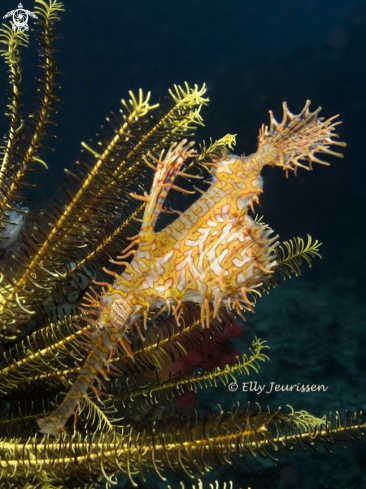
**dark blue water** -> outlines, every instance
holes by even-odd
[[[211,103],[203,112],[207,127],[198,131],[197,141],[210,136],[217,138],[229,133],[237,134],[237,153],[255,151],[259,126],[268,122],[268,109],[281,119],[281,104],[285,99],[293,112],[299,112],[307,99],[312,99],[313,109],[322,104],[325,118],[339,113],[343,122],[339,131],[342,140],[347,142],[343,160],[327,157],[331,167],[316,166],[313,172],[299,171],[298,178],[285,179],[280,169],[264,169],[265,188],[260,211],[282,239],[309,234],[323,242],[323,260],[315,260],[313,268],[277,289],[257,305],[256,314],[248,320],[244,344],[248,346],[255,334],[268,341],[271,359],[252,380],[285,384],[308,382],[330,386],[324,394],[280,393],[250,397],[272,407],[292,405],[295,410],[305,409],[318,416],[334,411],[366,409],[365,318],[365,250],[366,84],[366,2],[338,0],[270,1],[225,1],[189,0],[178,2],[140,0],[133,2],[68,0],[62,22],[60,68],[65,71],[55,153],[47,158],[51,170],[41,178],[42,192],[46,195],[62,173],[79,155],[80,141],[92,139],[109,110],[118,110],[121,97],[128,97],[128,90],[151,90],[155,101],[175,84],[206,82]],[[358,442],[344,450],[336,446],[331,456],[320,446],[319,453],[294,451],[289,461],[279,455],[278,465],[259,470],[255,463],[250,470],[238,464],[235,472],[223,467],[223,474],[206,475],[206,484],[214,479],[233,480],[235,488],[328,489],[360,489],[366,487],[365,446]],[[212,389],[200,397],[201,404],[223,403],[227,409],[235,401],[247,402],[249,396],[241,392],[233,394],[224,389]],[[31,51],[23,60],[30,80],[37,59]],[[3,13],[16,7],[17,0],[3,0],[0,5]],[[26,1],[23,7],[31,9],[33,3]],[[2,76],[2,87],[7,80]]]

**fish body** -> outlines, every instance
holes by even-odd
[[[210,186],[187,210],[163,230],[155,232],[154,228],[168,193],[172,188],[188,192],[174,185],[175,178],[183,173],[179,171],[187,159],[196,156],[191,144],[185,141],[173,146],[159,159],[150,155],[144,162],[156,171],[150,193],[143,196],[131,195],[147,203],[140,232],[134,237],[121,258],[134,254],[131,262],[114,262],[126,266],[122,273],[105,271],[115,276],[114,284],[106,284],[102,295],[88,296],[89,304],[84,306],[98,319],[85,318],[94,328],[89,346],[90,352],[77,378],[62,403],[53,414],[38,421],[42,432],[54,435],[63,431],[66,422],[89,388],[96,390],[93,384],[100,374],[107,378],[104,368],[109,368],[109,361],[120,344],[128,356],[134,359],[126,334],[135,323],[141,335],[137,321],[143,316],[146,328],[148,313],[165,309],[172,310],[178,323],[186,301],[201,304],[201,327],[209,327],[210,318],[219,314],[219,307],[223,302],[229,310],[233,307],[240,314],[243,309],[253,309],[247,293],[260,286],[276,265],[276,255],[274,250],[278,243],[270,228],[255,221],[248,213],[263,191],[261,171],[265,165],[282,167],[288,177],[289,170],[295,173],[299,167],[311,170],[313,163],[328,164],[318,158],[314,153],[326,153],[341,157],[343,155],[329,149],[331,145],[346,146],[331,137],[336,137],[334,117],[325,121],[318,117],[319,109],[311,113],[308,101],[299,115],[291,114],[284,103],[284,115],[281,123],[277,122],[270,111],[270,126],[262,126],[259,132],[258,152],[245,158],[231,154],[207,164],[212,165]]]
[[[262,281],[265,269],[269,272],[276,262],[273,250],[276,238],[268,238],[272,231],[265,226],[257,224],[248,214],[248,208],[254,198],[262,192],[262,180],[257,169],[252,169],[249,164],[252,159],[231,155],[217,162],[217,168],[212,169],[212,182],[208,190],[193,204],[174,221],[159,233],[151,232],[142,233],[141,240],[133,260],[113,285],[113,295],[118,294],[125,299],[133,291],[132,303],[137,314],[142,308],[154,309],[164,304],[173,305],[182,302],[194,302],[201,303],[206,299],[215,304],[220,297],[222,301],[235,300],[244,286],[248,290]]]

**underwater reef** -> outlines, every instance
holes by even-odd
[[[203,125],[202,108],[208,104],[205,86],[175,86],[163,101],[150,105],[150,94],[130,92],[118,113],[111,113],[94,142],[82,143],[83,151],[74,168],[67,170],[65,180],[39,211],[27,204],[29,188],[37,191],[33,173],[50,167],[48,145],[53,136],[59,104],[58,25],[64,7],[60,2],[36,0],[34,34],[38,42],[39,68],[34,95],[29,107],[23,107],[21,55],[29,44],[29,34],[4,24],[0,32],[1,50],[9,75],[6,116],[10,127],[2,143],[0,258],[1,361],[0,387],[3,416],[0,422],[0,488],[81,488],[116,485],[122,473],[133,487],[141,486],[152,472],[163,480],[171,473],[180,478],[201,476],[209,487],[212,467],[275,460],[295,449],[346,443],[364,436],[366,428],[360,413],[317,417],[298,407],[284,409],[253,404],[237,405],[230,410],[200,407],[198,391],[222,384],[230,390],[252,388],[244,376],[258,372],[263,362],[269,362],[269,345],[257,337],[247,352],[241,352],[234,340],[245,335],[244,322],[259,300],[320,255],[320,243],[309,236],[282,242],[256,212],[263,189],[262,168],[278,166],[284,178],[327,162],[321,158],[327,155],[343,157],[334,147],[345,147],[336,134],[337,116],[325,120],[319,116],[320,108],[311,113],[309,100],[299,114],[292,114],[284,103],[281,123],[270,112],[270,124],[260,126],[257,152],[248,156],[234,155],[235,135],[227,135],[218,140],[196,144],[191,140],[198,126]],[[325,386],[294,384],[290,389],[305,392],[323,391]],[[193,200],[184,207],[187,194]]]

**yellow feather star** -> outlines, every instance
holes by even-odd
[[[271,237],[272,230],[258,223],[249,216],[248,211],[262,192],[261,170],[265,165],[280,166],[287,172],[304,166],[300,161],[307,160],[310,167],[313,161],[321,162],[314,156],[317,151],[342,156],[328,149],[330,145],[345,146],[345,143],[334,141],[335,118],[324,121],[317,117],[319,109],[311,114],[308,100],[301,114],[293,115],[284,104],[283,123],[278,124],[271,113],[271,128],[261,126],[258,151],[247,158],[229,154],[214,160],[211,172],[212,180],[208,189],[198,200],[162,231],[155,232],[154,227],[170,189],[192,193],[173,184],[185,161],[196,156],[193,145],[185,140],[171,146],[159,159],[149,154],[146,164],[154,169],[155,174],[150,193],[143,196],[131,195],[146,204],[140,232],[132,240],[120,259],[133,255],[131,263],[114,261],[115,264],[126,265],[122,275],[104,270],[117,278],[112,286],[107,284],[108,291],[102,296],[90,297],[87,306],[99,319],[84,318],[95,328],[92,338],[94,343],[79,376],[61,404],[52,415],[38,422],[42,432],[56,435],[63,431],[65,424],[84,394],[90,387],[97,391],[93,384],[99,372],[107,379],[104,369],[115,352],[119,342],[128,356],[133,357],[129,344],[125,337],[127,330],[143,316],[146,330],[149,311],[173,309],[175,319],[178,323],[186,302],[200,303],[202,328],[209,328],[212,305],[215,318],[222,303],[230,310],[232,304],[240,315],[243,309],[253,309],[247,293],[261,286],[277,263],[274,249],[278,246],[277,236]]]

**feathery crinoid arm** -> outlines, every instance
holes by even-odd
[[[22,72],[20,60],[20,47],[28,47],[29,36],[23,31],[13,31],[8,25],[4,25],[0,30],[0,41],[1,45],[5,45],[0,51],[0,53],[8,67],[8,71],[10,86],[6,111],[5,114],[9,123],[9,128],[8,132],[4,137],[0,149],[0,248],[6,248],[12,244],[17,238],[24,221],[26,209],[22,209],[18,206],[17,197],[19,197],[19,190],[17,184],[18,177],[23,170],[20,169],[20,161],[13,157],[16,152],[16,146],[19,142],[20,132],[23,124],[20,111]]]
[[[49,130],[50,124],[55,124],[52,119],[54,114],[58,112],[54,104],[60,101],[56,91],[61,88],[57,78],[60,73],[55,55],[58,50],[55,46],[55,42],[58,40],[57,33],[58,29],[57,24],[61,19],[59,13],[64,11],[64,5],[56,0],[36,0],[35,13],[39,19],[36,24],[35,31],[36,36],[39,46],[40,68],[41,68],[40,74],[37,78],[37,84],[32,107],[34,111],[27,123],[31,136],[28,142],[29,147],[26,148],[23,165],[28,165],[28,161],[34,163],[39,163],[47,167],[46,163],[39,157],[39,150],[45,147],[44,142],[46,137],[54,137]]]
[[[220,300],[227,300],[228,310],[232,299],[237,312],[252,309],[251,297],[256,292],[250,287],[230,288],[249,261],[248,276],[254,276],[259,297],[262,290],[257,278],[270,288],[278,283],[277,279],[298,272],[302,261],[318,254],[318,242],[293,240],[275,252],[268,230],[260,230],[245,213],[222,211],[216,222],[207,220],[203,204],[220,195],[223,187],[216,186],[217,193],[201,191],[202,213],[197,227],[205,231],[212,225],[212,240],[206,241],[205,250],[214,249],[223,235],[219,231],[229,224],[232,228],[229,245],[233,248],[246,240],[256,245],[247,247],[248,253],[235,260],[237,271],[231,277],[221,272],[203,275],[206,282],[222,286],[216,298],[206,295],[203,303],[188,294],[185,302],[171,302],[175,318],[152,307],[123,333],[125,343],[117,344],[121,331],[104,328],[94,307],[102,296],[93,290],[95,298],[88,292],[81,307],[90,308],[79,314],[63,315],[44,325],[38,315],[21,331],[24,337],[9,345],[9,336],[50,298],[54,288],[90,265],[103,266],[103,262],[117,254],[134,231],[131,219],[142,214],[146,207],[141,235],[163,236],[159,243],[171,247],[164,235],[154,232],[154,226],[168,192],[189,167],[203,165],[208,154],[215,153],[217,160],[206,165],[215,168],[227,157],[224,147],[234,141],[231,136],[207,147],[182,170],[183,161],[193,155],[190,144],[181,141],[201,123],[200,108],[205,102],[205,88],[175,88],[161,105],[150,105],[149,96],[130,94],[130,101],[123,102],[122,113],[108,117],[108,126],[95,144],[82,144],[85,152],[73,174],[69,170],[66,186],[60,188],[59,196],[30,223],[7,260],[0,262],[0,321],[5,350],[0,371],[0,390],[10,414],[0,421],[0,475],[2,487],[47,486],[91,487],[99,482],[115,483],[118,473],[125,473],[134,485],[136,477],[153,470],[163,478],[166,471],[207,472],[213,464],[277,455],[285,448],[347,441],[352,437],[365,436],[365,423],[356,417],[335,424],[302,412],[283,413],[279,410],[236,409],[230,412],[184,419],[175,410],[173,401],[177,395],[222,381],[225,385],[232,376],[258,367],[258,362],[267,358],[261,350],[266,346],[257,340],[253,354],[223,368],[170,376],[172,364],[210,341],[234,320],[223,311]],[[32,115],[28,120],[20,116],[19,101],[21,73],[13,71],[19,61],[16,49],[23,41],[19,33],[6,33],[12,91],[8,111],[11,127],[3,148],[5,156],[1,184],[6,186],[3,218],[11,210],[29,171],[41,161],[40,153],[54,107],[57,67],[53,59],[54,24],[63,6],[55,0],[36,0],[37,14],[41,19],[39,35],[43,65]],[[246,160],[254,166],[269,164],[295,170],[307,158],[310,168],[317,151],[329,153],[333,142],[335,122],[319,120],[307,107],[298,117],[286,112],[285,120],[280,125],[272,118],[271,128],[262,128],[259,153]],[[244,185],[236,187],[240,198],[244,188],[249,192],[244,211],[260,190],[260,184],[244,187],[252,175],[245,175]],[[99,406],[86,392],[93,388],[97,396],[102,393],[110,398],[106,406]],[[56,411],[52,412],[51,403],[60,389],[69,391]],[[66,421],[79,403],[73,426]],[[236,258],[220,248],[219,259]],[[145,192],[151,179],[155,180],[150,195]],[[39,426],[58,439],[38,433]],[[227,204],[234,197],[230,191],[222,204]],[[192,251],[193,239],[181,252]],[[143,193],[142,202],[135,203],[135,195]],[[143,323],[149,326],[143,336],[140,329]],[[243,167],[243,159],[238,158],[238,168]],[[213,253],[206,258],[212,261]]]
[[[23,117],[20,112],[21,102],[21,92],[20,85],[22,78],[19,53],[19,45],[27,46],[28,37],[22,32],[13,32],[5,26],[1,31],[1,40],[7,47],[2,52],[8,65],[11,85],[10,98],[7,114],[10,124],[9,131],[2,144],[2,166],[0,172],[1,247],[8,248],[17,238],[27,209],[19,208],[20,199],[24,199],[21,187],[34,186],[28,182],[28,173],[40,165],[47,167],[46,163],[40,158],[40,151],[44,146],[44,138],[50,135],[48,129],[56,109],[54,105],[59,99],[55,92],[59,86],[56,80],[58,73],[57,64],[54,57],[56,36],[56,23],[59,19],[59,12],[63,10],[63,4],[54,0],[50,0],[46,3],[42,0],[36,0],[35,11],[39,20],[34,32],[39,46],[40,73],[36,78],[36,88],[27,117]],[[35,245],[34,241],[29,245],[24,242],[13,252],[11,248],[7,258],[3,261],[1,270],[0,301],[1,321],[4,327],[5,323],[9,326],[17,322],[13,314],[7,307],[8,301],[20,304],[19,292],[16,288],[17,279],[24,271]],[[19,306],[23,320],[30,316]]]
[[[44,137],[49,135],[47,128],[55,111],[54,103],[60,100],[54,91],[60,86],[56,83],[57,69],[57,64],[54,58],[55,49],[54,47],[56,23],[59,19],[58,12],[63,10],[62,3],[50,0],[48,5],[41,0],[36,0],[35,11],[39,19],[40,27],[36,27],[35,32],[39,47],[39,53],[41,73],[36,79],[36,90],[33,97],[31,110],[29,116],[23,117],[20,112],[22,71],[20,61],[19,46],[28,46],[28,35],[23,32],[14,31],[5,25],[0,32],[0,40],[6,47],[1,53],[9,67],[10,82],[12,86],[6,115],[8,116],[10,124],[9,131],[2,144],[3,159],[0,172],[1,190],[1,204],[3,212],[7,210],[12,210],[21,194],[21,187],[30,185],[27,180],[27,173],[33,170],[36,165],[40,164],[47,168],[46,164],[40,157],[40,151],[44,144]]]
[[[329,149],[331,145],[345,147],[346,143],[334,140],[338,135],[334,132],[335,127],[342,122],[332,122],[339,116],[334,116],[326,120],[318,117],[321,107],[313,112],[309,111],[310,102],[308,99],[303,109],[298,115],[293,114],[288,110],[286,102],[283,103],[283,118],[280,124],[270,111],[270,127],[263,124],[259,132],[259,139],[258,152],[244,159],[247,169],[259,171],[266,165],[283,167],[288,178],[288,171],[293,170],[296,176],[298,166],[311,171],[313,162],[330,165],[317,157],[315,153],[325,153],[343,158],[342,154]],[[302,163],[308,160],[308,166]]]
[[[217,414],[197,415],[195,419],[181,417],[164,420],[156,419],[114,427],[110,425],[104,429],[99,429],[92,425],[91,429],[71,434],[61,433],[57,439],[37,435],[7,437],[7,442],[0,445],[0,456],[3,461],[0,467],[0,474],[3,479],[16,484],[24,483],[24,475],[36,485],[44,481],[46,474],[50,483],[65,480],[75,488],[94,487],[104,479],[113,484],[117,484],[117,476],[121,473],[129,478],[133,486],[138,487],[137,479],[153,471],[164,481],[168,471],[179,475],[185,473],[192,477],[197,473],[207,473],[216,465],[232,464],[239,460],[247,464],[253,460],[257,462],[270,458],[275,460],[298,447],[304,450],[309,446],[314,447],[341,444],[365,437],[366,426],[359,413],[343,418],[338,414],[318,418],[305,411],[293,411],[286,413],[279,409],[262,410],[257,404],[255,409],[251,406],[246,409],[235,407],[231,413],[220,410]]]
[[[122,101],[123,109],[119,115],[112,114],[107,120],[110,128],[105,128],[96,146],[83,143],[85,149],[84,160],[78,162],[79,168],[74,172],[67,171],[67,186],[61,188],[49,209],[44,209],[38,217],[37,227],[29,228],[24,244],[28,249],[28,256],[15,256],[15,274],[3,294],[1,323],[6,328],[15,326],[34,313],[38,304],[56,283],[61,284],[72,274],[94,263],[101,264],[117,254],[117,250],[126,247],[126,237],[137,232],[130,220],[144,208],[128,195],[134,189],[145,189],[149,179],[150,168],[143,160],[148,153],[157,157],[161,150],[180,140],[183,135],[191,135],[194,128],[201,124],[200,107],[208,102],[203,96],[206,88],[190,87],[186,84],[184,88],[176,86],[162,104],[149,105],[150,94],[144,96],[141,89],[137,98],[131,91],[129,102]],[[81,247],[79,240],[87,236]],[[22,260],[26,260],[27,267],[22,266]]]
[[[8,67],[8,72],[10,85],[9,98],[7,105],[6,115],[9,121],[9,132],[4,138],[1,149],[1,154],[2,158],[0,171],[1,193],[1,202],[5,194],[4,186],[8,184],[12,176],[13,165],[11,160],[10,155],[14,146],[16,135],[20,128],[20,98],[21,92],[22,70],[20,60],[20,47],[28,47],[29,37],[24,31],[13,31],[8,25],[4,25],[0,30],[0,41],[1,45],[5,45],[0,49],[0,53]]]

